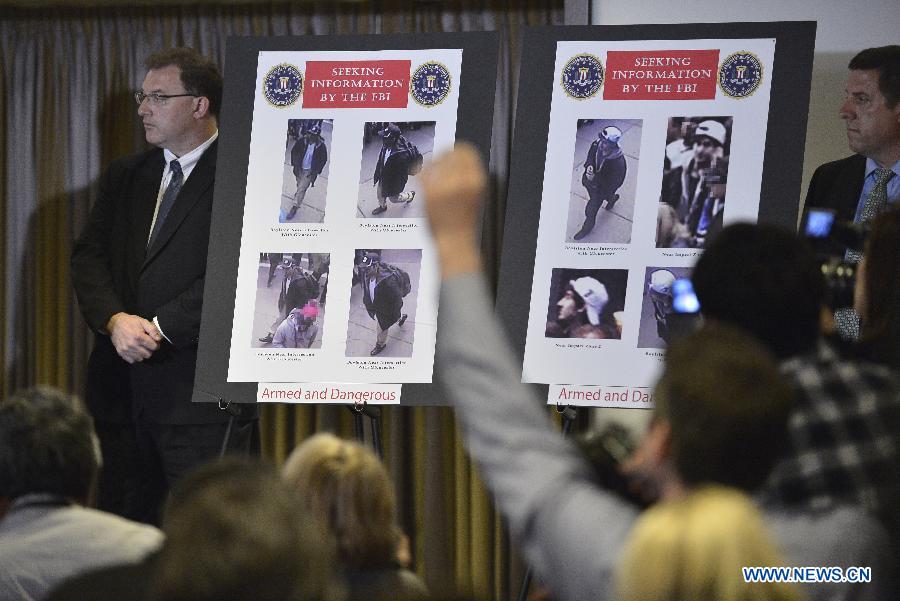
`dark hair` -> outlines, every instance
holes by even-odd
[[[174,65],[180,69],[180,79],[187,93],[194,94],[208,98],[210,106],[209,112],[218,119],[222,99],[223,79],[217,65],[191,48],[173,48],[155,53],[149,56],[145,65],[148,70],[159,69]]]
[[[887,107],[892,109],[900,100],[900,45],[885,46],[865,49],[852,58],[848,66],[851,70],[879,70],[879,90],[885,98]]]
[[[155,601],[209,601],[223,599],[238,601],[311,601],[331,597],[333,551],[330,540],[322,529],[299,509],[299,501],[281,480],[273,467],[257,460],[229,457],[196,469],[174,487],[164,521],[166,540],[158,561],[158,573],[151,598]]]
[[[820,332],[820,312],[824,296],[824,284],[820,268],[812,251],[803,240],[790,231],[771,225],[756,225],[743,223],[725,227],[713,240],[697,262],[691,277],[703,315],[736,325],[757,337],[780,359],[811,351],[815,348]]]
[[[782,451],[787,435],[787,420],[793,398],[792,390],[779,374],[774,360],[761,344],[739,329],[720,323],[709,323],[674,344],[667,350],[664,373],[656,385],[654,396],[656,414],[668,421],[671,427],[672,456],[681,479],[688,485],[715,483],[733,486],[750,491],[762,485]]]
[[[99,449],[91,418],[78,398],[49,387],[37,387],[21,391],[0,402],[0,496],[10,500],[26,494],[39,493],[59,495],[77,501],[87,500],[99,468]]]
[[[866,292],[865,319],[861,321],[860,346],[864,353],[872,360],[887,364],[896,369],[900,369],[900,208],[893,208],[873,219],[870,233],[865,245],[865,267],[862,284]]]

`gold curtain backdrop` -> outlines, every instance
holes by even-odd
[[[99,175],[112,158],[141,150],[145,145],[131,94],[144,76],[143,60],[153,51],[170,46],[192,46],[223,63],[228,36],[316,35],[497,30],[501,41],[491,162],[503,200],[510,153],[519,38],[523,26],[563,24],[563,0],[451,0],[443,2],[409,2],[198,4],[128,7],[91,6],[83,7],[0,8],[0,228],[5,276],[0,283],[0,311],[4,336],[0,360],[4,393],[41,382],[81,394],[92,337],[78,312],[69,278],[69,256],[73,239],[80,232],[96,194]],[[518,591],[521,574],[493,506],[463,450],[451,409],[386,407],[383,414],[384,457],[397,486],[400,520],[413,542],[415,568],[434,592],[443,595],[452,590],[481,599],[508,599]],[[345,407],[273,405],[262,407],[263,453],[279,464],[296,444],[313,433],[328,430],[350,438],[353,434],[353,414]],[[505,202],[490,205],[485,220],[484,250],[495,277]]]

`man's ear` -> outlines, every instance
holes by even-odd
[[[204,96],[200,96],[196,98],[197,102],[194,112],[194,118],[197,119],[203,118],[209,116],[210,103],[208,98]]]

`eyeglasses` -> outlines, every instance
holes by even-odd
[[[159,106],[166,104],[166,101],[171,98],[188,97],[199,97],[199,95],[186,93],[186,94],[165,95],[154,92],[146,95],[143,91],[138,90],[134,92],[134,98],[137,104],[141,105],[145,99],[149,100],[149,104]]]

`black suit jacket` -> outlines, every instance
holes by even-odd
[[[164,166],[163,151],[156,149],[117,160],[109,168],[101,181],[100,194],[72,254],[72,277],[80,308],[89,326],[98,334],[89,362],[87,400],[95,419],[125,423],[134,415],[162,424],[195,424],[225,421],[228,415],[213,405],[191,403],[206,265],[217,148],[215,141],[204,153],[183,186],[152,247],[146,248]],[[157,320],[168,339],[150,359],[130,365],[118,356],[104,328],[111,315],[121,311]]]
[[[806,211],[812,207],[835,209],[839,219],[853,222],[864,182],[866,158],[861,155],[854,155],[846,158],[819,166],[814,173],[810,182],[804,207]]]
[[[837,220],[850,222],[854,220],[865,178],[866,157],[857,154],[846,158],[824,164],[817,168],[810,181],[804,206],[804,217],[810,208],[825,208],[835,210]],[[844,253],[845,248],[837,243],[821,240],[814,245],[818,252],[838,256]]]

